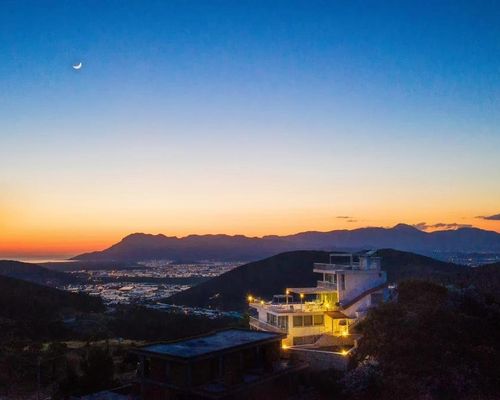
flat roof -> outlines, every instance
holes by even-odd
[[[188,359],[207,355],[211,353],[223,351],[242,346],[248,345],[273,339],[281,339],[283,334],[271,332],[257,331],[238,329],[228,329],[197,337],[171,342],[161,343],[157,343],[140,347],[134,350],[142,354],[144,352],[162,356]]]

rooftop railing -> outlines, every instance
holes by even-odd
[[[337,270],[346,270],[359,269],[359,264],[339,264],[319,263],[314,263],[313,270],[316,271],[322,271],[329,272]]]

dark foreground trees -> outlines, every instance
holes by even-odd
[[[490,297],[473,290],[455,291],[436,284],[423,281],[407,281],[399,284],[397,301],[385,304],[371,311],[360,327],[363,337],[355,354],[356,367],[343,378],[344,392],[354,398],[372,398],[375,394],[378,398],[397,399],[478,399],[495,398],[500,392],[500,304]]]

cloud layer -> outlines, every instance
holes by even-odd
[[[473,226],[469,224],[449,223],[444,223],[428,224],[425,222],[420,222],[422,223],[414,224],[413,226],[418,229],[424,231],[439,229],[442,230],[454,230],[462,228],[469,228]]]
[[[500,213],[498,214],[496,214],[488,216],[477,216],[476,218],[487,220],[498,221],[500,221]]]

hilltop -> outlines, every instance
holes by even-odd
[[[222,309],[235,310],[244,308],[246,304],[246,296],[250,294],[260,297],[268,298],[277,293],[284,293],[286,287],[315,285],[318,276],[312,272],[312,266],[314,262],[327,262],[329,258],[327,252],[311,251],[296,251],[284,253],[259,261],[246,264],[224,274],[179,293],[167,299],[171,303],[191,306],[214,307]]]
[[[170,303],[192,306],[213,307],[229,310],[240,310],[246,308],[246,298],[248,294],[269,299],[273,294],[284,293],[286,287],[297,287],[316,286],[319,275],[313,272],[313,262],[328,262],[328,252],[314,251],[296,251],[284,253],[259,261],[246,264],[215,278],[174,295],[166,300]],[[388,282],[398,282],[410,278],[426,279],[444,283],[457,283],[463,286],[475,283],[479,288],[491,290],[493,286],[488,288],[484,283],[492,281],[486,277],[494,276],[498,284],[496,288],[500,287],[500,269],[493,265],[476,268],[472,268],[440,261],[427,257],[411,253],[388,249],[382,249],[376,253],[382,257],[382,266],[388,275]]]
[[[78,280],[71,275],[61,272],[53,271],[38,265],[34,264],[8,260],[0,260],[0,276],[5,276],[31,282],[49,286],[57,286],[75,282]]]
[[[181,238],[140,233],[132,234],[105,250],[78,255],[73,259],[84,261],[104,261],[133,262],[152,259],[167,259],[181,261],[213,260],[228,261],[257,260],[287,251],[302,250],[359,250],[369,248],[390,248],[427,255],[438,256],[442,254],[456,252],[464,253],[481,252],[500,253],[500,233],[473,228],[438,231],[428,233],[406,224],[399,224],[391,228],[374,227],[349,230],[336,230],[328,232],[304,232],[292,235],[281,236],[248,237],[241,235],[192,235]]]
[[[82,294],[72,293],[6,276],[0,276],[0,340],[30,338],[53,338],[64,334],[65,329],[61,321],[63,316],[82,313],[101,312],[105,310],[100,298],[92,297]]]

